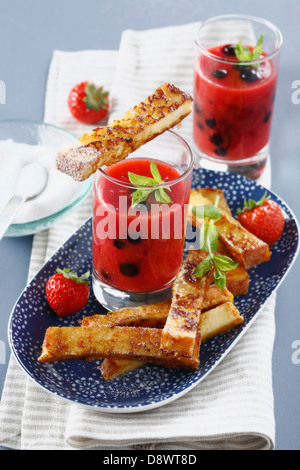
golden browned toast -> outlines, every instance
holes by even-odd
[[[100,127],[83,135],[77,145],[59,150],[56,157],[56,165],[58,170],[71,176],[74,180],[81,181],[86,179],[98,169],[103,166],[108,166],[126,158],[131,153],[150,140],[178,124],[192,111],[192,97],[172,84],[165,83],[150,96],[142,102],[125,113],[119,120],[115,120],[106,127]]]
[[[207,253],[199,250],[192,250],[186,257],[182,265],[180,270],[173,283],[172,290],[172,300],[170,310],[162,333],[161,344],[161,349],[169,353],[182,356],[191,357],[194,350],[196,337],[198,332],[200,320],[200,316],[205,295],[213,278],[213,266],[203,277],[199,278],[193,274],[198,264],[207,257]]]
[[[243,324],[244,320],[240,313],[233,303],[227,302],[201,314],[200,325],[201,343],[205,343],[212,338],[229,331],[235,327]]]
[[[195,217],[192,212],[192,208],[197,205],[210,204],[215,205],[216,200],[218,197],[218,207],[231,216],[231,211],[229,207],[223,190],[207,187],[203,188],[198,188],[192,191],[191,189],[189,205],[188,221],[196,227],[200,228],[204,220]],[[236,269],[226,272],[226,286],[231,293],[235,296],[243,295],[247,293],[249,288],[249,276],[247,271],[243,266],[239,265]],[[231,258],[231,254],[225,248],[223,244],[219,240],[219,247],[218,252]],[[209,294],[210,288],[208,292]]]
[[[219,238],[222,242],[232,258],[247,270],[259,264],[269,261],[271,256],[268,244],[259,239],[247,230],[235,219],[227,213],[222,211],[222,218],[214,224],[219,228]]]
[[[221,203],[219,203],[222,213],[221,219],[215,223],[219,230],[219,238],[227,252],[229,256],[247,270],[270,259],[271,255],[268,245],[244,228],[231,214],[225,198],[219,194]],[[192,214],[192,207],[201,204],[206,204],[209,200],[211,205],[216,195],[213,190],[199,188],[191,192],[188,220],[194,227],[201,227],[203,220],[197,217]],[[234,275],[232,273],[229,277]]]
[[[191,208],[198,205],[207,205],[211,204],[211,200],[206,197],[202,194],[202,188],[198,188],[196,189],[191,189],[190,194],[189,204],[191,205]]]
[[[192,189],[190,193],[189,206],[188,216],[188,220],[192,225],[200,227],[203,221],[198,219],[196,224],[196,219],[192,212],[192,207],[199,205],[215,205],[216,201],[218,202],[217,206],[222,210],[231,215],[231,211],[228,204],[223,190],[208,187]]]
[[[158,303],[143,305],[132,308],[122,308],[106,314],[97,314],[85,317],[80,322],[80,324],[85,327],[98,326],[135,326],[153,328],[163,328],[167,319],[171,304],[171,299],[169,299]],[[226,302],[233,302],[234,298],[231,292],[226,288],[222,290],[217,286],[213,284],[209,286],[204,297],[203,303],[202,312],[206,311]]]
[[[218,285],[212,284],[208,287],[203,300],[202,309],[202,313],[224,303],[229,302],[233,303],[234,301],[234,296],[232,292],[227,288],[222,289],[217,286]]]
[[[104,315],[95,315],[83,318],[80,322],[82,326],[129,326],[133,327],[135,326],[153,328],[163,328],[170,309],[171,300],[167,300],[158,303],[143,305],[133,308],[122,308]]]
[[[133,308],[124,308],[105,314],[98,314],[91,316],[85,317],[80,321],[81,325],[86,327],[107,326],[122,326],[159,328],[162,329],[166,322],[171,304],[171,299],[170,299],[157,303],[144,305]],[[227,289],[221,289],[214,284],[209,286],[203,301],[203,305],[202,312],[209,310],[221,304],[228,302],[234,303],[234,298],[231,292]],[[94,357],[91,357],[87,360],[94,360]]]
[[[228,290],[232,293],[234,297],[236,297],[247,294],[249,289],[249,277],[248,273],[246,269],[239,265],[238,265],[236,269],[229,271],[225,272],[226,278],[226,285]]]
[[[190,198],[190,205],[204,204],[208,204],[215,205],[217,201],[217,206],[223,211],[231,215],[231,211],[228,204],[223,190],[215,188],[207,187],[202,188],[198,188],[191,191]],[[201,199],[207,202],[201,202],[200,203]]]
[[[138,368],[146,364],[146,362],[137,360],[109,358],[105,358],[100,365],[100,369],[101,375],[106,381],[111,380],[125,374],[130,371]]]
[[[248,272],[244,267],[239,264],[234,270],[228,271],[226,273],[226,287],[233,295],[235,297],[246,294],[249,289],[249,276]],[[219,239],[218,249],[218,253],[230,257],[231,255],[225,247],[223,243]]]
[[[197,339],[192,357],[188,358],[172,355],[164,352],[160,348],[162,330],[154,328],[130,327],[111,327],[107,326],[93,327],[50,327],[46,331],[42,347],[42,352],[37,362],[50,362],[61,361],[71,359],[83,359],[91,357],[99,359],[107,357],[113,357],[127,359],[137,359],[152,362],[170,367],[190,368],[194,369],[199,366],[200,333],[198,333]]]
[[[201,314],[199,331],[201,336],[201,345],[210,339],[228,331],[239,325],[243,324],[244,320],[235,306],[231,302],[227,302],[215,308]],[[105,358],[101,365],[100,369],[102,376],[105,380],[110,380],[128,372],[129,371],[137,368],[145,364],[145,362],[136,360],[129,360],[110,358]]]
[[[200,228],[204,220],[200,218],[195,216],[192,212],[193,207],[200,205],[207,205],[211,204],[211,202],[208,198],[204,197],[200,191],[198,190],[194,190],[192,189],[190,193],[189,205],[188,208],[187,220],[192,226]]]

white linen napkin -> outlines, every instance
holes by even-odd
[[[272,383],[272,354],[275,331],[274,311],[275,294],[259,317],[235,347],[208,377],[187,394],[172,403],[150,411],[130,414],[110,414],[69,402],[45,391],[28,378],[12,356],[10,360],[0,408],[0,444],[17,449],[101,449],[105,450],[141,448],[154,448],[158,450],[209,449],[273,449],[275,444],[275,428]],[[48,78],[45,108],[45,121],[53,123],[79,135],[87,129],[70,118],[66,98],[72,86],[79,81],[88,79],[104,85],[111,93],[111,120],[147,96],[164,82],[171,82],[192,94],[193,56],[193,41],[197,23],[185,25],[137,32],[128,30],[123,32],[119,51],[108,51],[54,52]],[[91,214],[91,194],[76,212],[47,231],[35,234],[28,280],[32,278],[42,265],[53,253]],[[180,132],[187,140],[191,140],[191,115],[183,123]],[[270,171],[264,173],[263,185],[269,186]]]

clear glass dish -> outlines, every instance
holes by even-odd
[[[0,122],[0,140],[12,139],[14,142],[32,145],[43,145],[58,149],[66,146],[70,146],[76,142],[77,138],[67,131],[53,125],[41,122],[22,120],[4,120]],[[80,205],[91,190],[92,184],[92,179],[78,183],[78,188],[71,200],[60,209],[44,217],[42,217],[23,223],[15,223],[10,225],[5,235],[7,237],[16,237],[30,235],[49,228],[59,220],[67,216],[76,208]]]

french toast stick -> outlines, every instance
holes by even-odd
[[[258,238],[247,230],[235,219],[224,211],[222,211],[222,215],[220,220],[215,222],[215,224],[219,230],[219,238],[222,242],[232,258],[247,270],[255,266],[270,260],[271,254],[268,244]]]
[[[188,357],[192,357],[199,326],[201,312],[205,295],[213,279],[213,267],[201,278],[195,277],[194,272],[198,264],[207,257],[207,253],[199,250],[191,250],[184,260],[180,270],[173,283],[172,290],[172,300],[170,309],[166,323],[163,329],[161,340],[161,349],[166,352],[176,355]]]
[[[157,303],[144,305],[133,308],[122,308],[107,314],[98,314],[86,317],[83,318],[80,322],[81,325],[86,327],[105,326],[121,326],[163,328],[165,324],[171,305],[171,299],[170,299]],[[203,305],[202,312],[212,309],[221,304],[228,302],[234,303],[234,298],[228,289],[221,289],[214,284],[209,286],[203,301]],[[134,362],[131,360],[125,361],[125,367],[131,368],[130,362]],[[122,360],[115,360],[114,364],[118,363],[122,364]],[[86,360],[95,360],[91,357]]]
[[[204,220],[197,217],[193,214],[192,210],[194,206],[203,205],[207,205],[211,204],[211,202],[208,198],[204,197],[200,191],[198,190],[194,190],[192,189],[190,193],[190,194],[187,217],[187,222],[191,224],[192,226],[200,228],[204,221]]]
[[[38,360],[39,363],[61,361],[71,359],[85,359],[91,357],[99,359],[107,357],[126,358],[143,360],[163,365],[167,363],[167,367],[175,367],[196,369],[199,365],[200,334],[198,334],[193,354],[190,358],[175,356],[164,352],[160,348],[162,330],[154,328],[108,327],[110,326],[90,327],[82,327],[49,327],[46,331],[42,347],[42,352]]]
[[[228,271],[225,273],[226,277],[226,287],[233,295],[235,297],[247,294],[249,287],[249,275],[247,270],[243,266],[239,264],[234,270]],[[226,256],[230,257],[231,255],[225,247],[223,243],[219,239],[218,249],[218,253]]]
[[[106,314],[97,314],[85,317],[80,322],[81,326],[87,327],[90,326],[134,326],[154,328],[163,328],[165,324],[171,305],[171,299],[169,299],[158,303],[143,305],[132,308],[122,308]],[[226,302],[234,303],[234,298],[231,292],[227,289],[221,289],[217,286],[213,284],[209,286],[203,301],[202,313]]]
[[[137,360],[123,359],[119,359],[108,357],[103,360],[100,366],[101,377],[107,381],[114,379],[123,375],[132,370],[134,370],[148,363],[146,362]]]
[[[193,207],[199,205],[215,205],[217,199],[218,201],[217,207],[231,215],[231,211],[228,204],[223,190],[209,187],[200,188],[192,189],[190,192],[189,206],[188,215],[187,219],[190,224],[200,227],[203,222],[203,220],[196,219],[192,212]]]
[[[83,327],[98,326],[129,326],[133,327],[135,326],[153,328],[163,328],[170,309],[171,301],[170,299],[157,303],[138,306],[139,307],[129,308],[125,307],[106,314],[97,314],[85,317],[79,322]]]
[[[249,276],[248,272],[246,268],[239,263],[236,269],[225,272],[226,278],[226,287],[232,294],[235,297],[246,294],[249,289]],[[226,249],[224,244],[219,239],[218,253],[235,259],[231,252],[227,249]],[[195,226],[201,227],[202,221],[196,218],[192,215],[190,219],[190,223],[191,223]]]
[[[202,313],[208,310],[210,310],[221,304],[228,302],[234,303],[234,296],[232,292],[227,288],[222,289],[220,288],[216,285],[215,284],[211,284],[208,288],[204,296],[201,313],[202,311]]]
[[[192,97],[172,84],[165,83],[150,96],[123,115],[119,120],[115,120],[106,127],[100,127],[79,137],[79,143],[71,147],[60,149],[56,156],[56,166],[58,170],[67,174],[77,181],[82,181],[86,179],[102,166],[109,166],[125,158],[141,146],[164,132],[180,123],[192,111]]]
[[[259,239],[242,226],[230,213],[230,208],[226,209],[226,198],[220,197],[221,205],[220,207],[222,214],[221,219],[215,223],[219,230],[219,238],[226,249],[230,257],[240,264],[243,268],[247,270],[257,265],[270,260],[271,254],[268,244]],[[188,221],[195,227],[200,228],[203,222],[202,218],[197,218],[191,211],[193,206],[208,203],[205,201],[210,201],[211,205],[215,198],[215,194],[207,188],[200,188],[191,191]]]
[[[235,327],[243,324],[244,320],[239,311],[232,302],[227,302],[201,314],[200,324],[201,342],[202,344],[213,338],[229,331]]]
[[[192,207],[199,204],[208,204],[215,205],[217,199],[218,201],[217,207],[229,214],[232,215],[223,190],[215,188],[207,187],[192,189],[190,195],[190,203]]]
[[[192,212],[193,206],[211,204],[214,206],[218,197],[218,207],[223,210],[228,214],[231,215],[231,211],[229,207],[223,190],[208,187],[204,187],[191,190],[189,203],[188,222],[195,227],[200,228],[204,220],[195,217]],[[243,295],[247,293],[249,288],[249,276],[247,270],[239,264],[236,269],[226,272],[226,286],[231,293],[235,296]],[[230,257],[232,256],[219,239],[219,244],[218,253]]]
[[[235,306],[230,302],[226,302],[216,307],[201,314],[199,331],[201,336],[201,344],[203,344],[209,340],[219,335],[227,332],[239,325],[243,324],[244,320]],[[110,380],[124,374],[145,364],[146,362],[135,360],[127,360],[108,357],[101,364],[100,369],[102,376],[105,380]]]

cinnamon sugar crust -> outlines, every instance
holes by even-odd
[[[79,143],[71,147],[61,149],[57,152],[56,161],[57,169],[67,174],[77,181],[85,180],[103,166],[108,166],[124,159],[130,154],[146,143],[167,130],[179,124],[192,111],[192,97],[187,93],[182,91],[174,85],[167,83],[160,87],[150,96],[142,102],[126,112],[120,119],[114,121],[106,127],[99,127],[85,134],[79,138]]]

